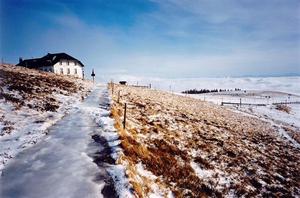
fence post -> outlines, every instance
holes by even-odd
[[[114,92],[114,83],[112,83],[112,96]]]
[[[240,108],[242,104],[241,98],[240,99]]]
[[[118,96],[117,103],[119,103],[120,97],[120,89],[118,92]]]
[[[124,110],[124,114],[123,125],[123,129],[125,129],[126,125],[126,115],[127,105],[125,102]]]

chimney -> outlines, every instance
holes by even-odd
[[[20,64],[23,60],[22,57],[19,57],[19,62]]]

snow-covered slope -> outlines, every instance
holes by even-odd
[[[153,195],[161,196],[190,197],[216,197],[220,196],[231,197],[249,197],[300,196],[299,179],[299,172],[300,150],[296,142],[283,135],[283,131],[267,121],[248,114],[233,111],[225,107],[192,98],[155,90],[125,86],[115,85],[114,89],[112,114],[116,121],[115,125],[119,130],[124,155],[120,157],[119,162],[127,167],[127,172],[129,179],[139,197],[149,197]],[[127,106],[127,113],[126,130],[122,127],[125,102]],[[120,103],[117,99],[120,91]]]
[[[111,157],[116,157],[121,151],[119,146],[120,141],[113,124],[113,120],[109,118],[110,112],[110,101],[106,87],[101,85],[95,87],[87,98],[80,104],[55,124],[49,128],[49,135],[37,144],[27,149],[16,156],[5,168],[0,179],[0,194],[1,198],[21,198],[25,197],[36,198],[46,197],[51,198],[65,197],[76,198],[89,197],[87,198],[115,197],[126,198],[133,197],[122,165],[116,165],[115,160]]]
[[[211,102],[220,105],[224,104],[228,108],[235,111],[239,111],[266,121],[270,123],[275,127],[279,128],[283,135],[284,135],[288,138],[296,139],[298,143],[294,143],[300,147],[300,96],[283,92],[273,91],[263,91],[243,90],[241,91],[230,91],[213,93],[197,94],[189,94],[185,95],[191,97]],[[226,102],[232,103],[236,104],[226,104]],[[184,95],[182,94],[176,93],[180,95]]]
[[[21,151],[35,144],[44,136],[48,133],[47,128],[54,124],[66,114],[70,108],[74,108],[89,92],[92,87],[92,82],[64,76],[60,76],[53,74],[10,65],[1,65],[0,68],[0,172],[4,167],[8,161]]]

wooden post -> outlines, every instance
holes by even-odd
[[[114,92],[114,83],[112,83],[112,96]]]
[[[120,97],[120,89],[118,92],[118,96],[117,103],[119,103]]]
[[[150,82],[149,87],[151,90],[151,84]]]
[[[124,114],[123,125],[123,129],[125,129],[126,125],[126,115],[127,105],[125,102],[124,110]]]
[[[240,108],[242,104],[241,98],[240,99]]]

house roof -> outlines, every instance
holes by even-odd
[[[72,60],[78,62],[83,68],[84,66],[81,61],[65,53],[53,53],[55,54],[48,53],[48,54],[40,58],[30,59],[26,59],[17,64],[17,66],[24,66],[30,68],[37,68],[43,66],[52,66],[61,61],[62,60]]]

